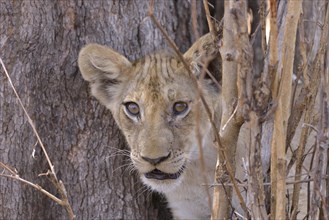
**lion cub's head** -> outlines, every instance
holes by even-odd
[[[83,78],[89,82],[92,94],[104,105],[111,110],[113,116],[126,138],[131,150],[131,158],[145,183],[156,190],[164,192],[172,189],[180,183],[188,171],[189,165],[198,159],[198,147],[196,135],[196,126],[199,126],[202,138],[210,132],[209,119],[200,101],[198,93],[198,87],[203,91],[212,112],[216,111],[219,100],[219,88],[211,79],[205,78],[199,80],[202,68],[202,61],[208,61],[219,55],[211,36],[208,34],[198,40],[184,55],[185,60],[190,66],[195,77],[191,76],[182,63],[177,57],[163,53],[152,54],[132,63],[118,53],[109,48],[95,44],[88,45],[81,50],[78,61]],[[195,118],[198,113],[199,123]]]

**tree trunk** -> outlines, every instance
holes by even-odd
[[[110,46],[132,60],[158,49],[167,47],[165,39],[147,16],[149,4],[148,0],[96,0],[91,1],[69,0],[48,1],[32,0],[17,1],[13,0],[0,0],[0,57],[4,62],[16,88],[44,143],[57,172],[57,176],[65,185],[76,219],[168,219],[171,215],[165,206],[163,197],[150,192],[140,182],[136,174],[131,175],[128,155],[121,152],[128,149],[122,136],[108,110],[90,97],[87,84],[83,81],[77,66],[77,53],[84,44],[95,42]],[[46,172],[49,168],[40,147],[36,145],[37,140],[1,68],[0,83],[0,161],[16,168],[21,177],[39,185],[58,196],[52,184],[47,177],[38,175]],[[66,219],[67,215],[64,209],[36,190],[13,180],[0,177],[0,219]],[[156,17],[184,52],[191,44],[190,7],[189,1],[179,1],[156,1],[155,8]],[[34,158],[31,154],[35,150]]]

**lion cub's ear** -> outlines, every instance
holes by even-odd
[[[90,83],[92,95],[96,97],[100,102],[106,106],[111,105],[111,100],[119,88],[116,87],[122,82],[125,81],[128,77],[126,69],[128,69],[132,64],[123,56],[109,48],[96,44],[89,44],[82,49],[79,54],[78,61],[79,68],[81,72],[84,79]]]
[[[202,71],[204,65],[208,70],[214,77],[218,81],[215,83],[212,77],[212,80],[207,73],[205,76],[205,80],[213,87],[218,87],[221,81],[221,60],[218,43],[218,39],[215,39],[212,34],[208,33],[202,37],[197,40],[183,56],[190,65],[192,71],[198,79]]]

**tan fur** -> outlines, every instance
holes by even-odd
[[[80,51],[78,62],[83,78],[90,83],[92,94],[104,105],[111,110],[114,118],[125,136],[131,150],[131,159],[140,174],[142,181],[153,189],[165,194],[175,218],[180,219],[205,219],[210,217],[210,210],[207,200],[206,187],[202,186],[205,182],[202,173],[199,157],[198,139],[196,134],[198,125],[200,131],[205,162],[206,177],[209,184],[213,180],[216,157],[216,150],[213,144],[212,130],[205,110],[200,101],[197,88],[199,83],[209,105],[214,117],[220,114],[220,96],[219,89],[209,80],[196,81],[188,72],[181,61],[174,56],[164,53],[156,53],[145,57],[133,63],[129,62],[126,58],[109,48],[95,44],[89,44]],[[196,42],[184,55],[196,77],[200,76],[200,61],[212,59],[219,54],[212,37],[208,34]],[[166,173],[171,174],[182,172],[178,179],[168,179],[162,180],[146,178],[144,174],[156,169]],[[136,102],[140,110],[140,117],[130,117],[123,103]],[[174,104],[181,101],[188,103],[189,109],[183,115],[175,115],[173,111]],[[159,158],[169,156],[160,163],[154,165],[142,158]],[[200,121],[196,121],[197,108],[198,106]]]

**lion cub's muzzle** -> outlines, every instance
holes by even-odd
[[[183,171],[185,167],[184,165],[178,172],[174,173],[167,173],[160,170],[156,168],[151,171],[144,174],[144,176],[148,179],[166,180],[169,179],[176,179],[180,176]],[[170,158],[171,154],[170,151],[167,156],[160,157],[156,158],[152,158],[141,156],[141,158],[145,161],[149,163],[155,167],[161,163],[164,162]]]

